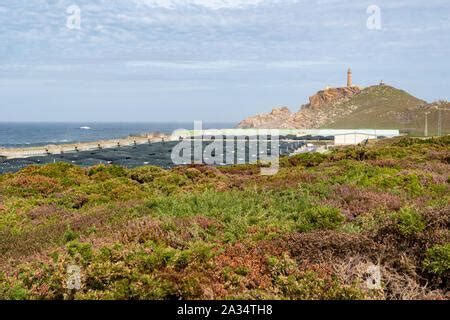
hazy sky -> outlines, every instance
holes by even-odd
[[[426,100],[448,99],[450,90],[450,0],[347,0],[48,0],[0,0],[0,121],[193,121],[236,121],[253,114],[268,111],[275,106],[287,106],[296,111],[313,93],[327,86],[345,85],[346,69],[351,65],[355,84],[365,86],[384,81]],[[370,30],[367,26],[369,5],[377,5],[381,11],[381,30]],[[76,19],[67,10],[72,4],[80,7],[81,28],[76,30]]]

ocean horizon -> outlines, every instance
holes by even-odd
[[[193,122],[0,122],[0,147],[5,148],[17,148],[38,146],[42,146],[52,144],[65,144],[124,138],[133,135],[138,135],[153,132],[157,132],[169,134],[178,129],[185,129],[189,130],[193,129]],[[237,123],[204,122],[202,126],[206,129],[218,129],[233,128]]]

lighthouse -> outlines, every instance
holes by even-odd
[[[352,72],[350,68],[349,67],[347,74],[347,87],[352,87]]]

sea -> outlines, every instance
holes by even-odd
[[[193,123],[0,123],[0,146],[4,148],[17,148],[48,145],[49,144],[61,144],[96,141],[106,139],[114,139],[154,132],[159,132],[169,134],[178,129],[193,130]],[[147,165],[154,165],[168,169],[174,166],[171,156],[173,148],[177,145],[179,141],[169,141],[156,143],[141,144],[129,146],[118,146],[114,148],[44,155],[23,158],[7,159],[0,158],[0,174],[16,172],[30,165],[40,165],[59,162],[64,162],[86,167],[102,164],[107,165],[113,164],[131,168]],[[233,153],[236,161],[244,161],[244,163],[253,163],[261,158],[261,154],[255,154],[246,143],[243,149],[233,142],[229,151],[229,146],[225,146],[222,156],[228,153]],[[281,155],[288,154],[301,146],[301,142],[288,142],[280,141],[279,150]],[[236,127],[234,123],[203,123],[203,129],[223,129]],[[245,155],[243,159],[238,159],[238,148],[244,151]],[[207,146],[208,142],[203,142],[203,148]],[[267,152],[271,151],[271,146],[267,147]]]
[[[143,123],[86,123],[88,122],[46,123],[42,122],[36,123],[14,123],[0,122],[0,148],[17,148],[37,146],[42,146],[50,144],[66,144],[102,140],[124,138],[133,135],[138,135],[153,132],[159,132],[169,134],[178,129],[185,129],[189,130],[193,129],[193,122],[188,122],[184,123],[180,122],[165,123],[161,122]],[[203,129],[222,129],[235,127],[236,123],[203,123]]]

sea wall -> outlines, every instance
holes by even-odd
[[[73,152],[77,152],[94,150],[112,148],[119,146],[129,146],[164,141],[164,140],[168,141],[171,137],[163,134],[150,134],[146,136],[140,136],[109,140],[101,140],[97,141],[76,143],[56,145],[50,145],[22,148],[0,148],[0,159],[6,159],[23,158],[53,154],[59,154]]]

